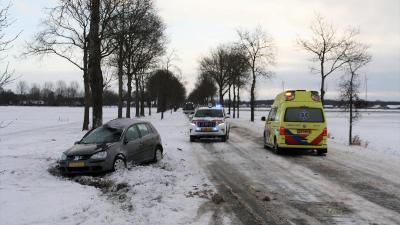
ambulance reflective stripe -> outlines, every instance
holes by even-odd
[[[292,133],[289,129],[285,129],[285,142],[286,144],[297,145],[307,145],[310,144],[306,141],[300,136]]]
[[[323,132],[316,137],[315,139],[310,142],[308,142],[305,140],[304,139],[308,136],[302,136],[295,134],[292,133],[289,129],[285,129],[285,143],[291,145],[318,145],[322,142],[323,138]]]

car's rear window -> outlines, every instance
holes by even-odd
[[[200,109],[202,110],[197,110],[194,117],[223,117],[223,115],[222,110],[218,109]]]
[[[284,119],[285,122],[324,122],[324,119],[322,109],[318,108],[294,107],[290,108],[287,108],[286,111]]]

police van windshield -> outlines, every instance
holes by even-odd
[[[304,107],[300,108],[287,108],[286,111],[284,121],[287,122],[324,122],[324,119],[322,111],[320,108],[307,108]]]
[[[223,115],[222,110],[212,109],[204,109],[196,111],[194,118],[195,117],[223,117]]]

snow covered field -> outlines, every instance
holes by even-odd
[[[294,177],[281,181],[298,183],[300,178],[317,179],[305,187],[312,189],[314,185],[342,185],[338,194],[343,195],[343,201],[349,206],[358,204],[341,193],[348,193],[359,202],[363,202],[370,197],[374,197],[379,192],[368,193],[363,198],[353,197],[359,192],[360,184],[376,186],[376,174],[397,184],[398,173],[387,169],[396,169],[400,163],[400,112],[377,112],[366,113],[356,125],[354,133],[370,143],[367,147],[348,147],[342,144],[347,142],[347,121],[344,113],[328,112],[328,128],[332,137],[330,145],[338,152],[325,158],[287,158],[276,156],[255,144],[262,134],[263,123],[259,118],[266,115],[268,111],[256,111],[256,123],[249,123],[249,111],[241,111],[241,119],[232,120],[233,125],[249,128],[254,134],[240,135],[243,130],[235,130],[229,143],[190,143],[187,131],[188,121],[181,112],[172,113],[166,112],[164,121],[159,119],[159,114],[144,118],[152,122],[161,134],[165,151],[165,157],[160,163],[134,167],[122,172],[98,177],[81,177],[70,179],[51,175],[47,170],[53,166],[62,152],[82,137],[81,126],[83,108],[63,107],[0,107],[0,120],[10,125],[0,130],[0,224],[231,224],[233,220],[225,213],[216,223],[214,212],[209,210],[211,196],[217,191],[215,185],[209,178],[207,167],[218,170],[221,163],[233,162],[240,163],[230,169],[222,168],[228,174],[236,169],[244,174],[253,174],[256,178],[261,176],[259,182],[265,182],[275,188],[275,174],[255,173],[260,170],[257,163],[254,170],[244,171],[252,165],[247,160],[254,156],[265,167],[277,164],[277,171],[281,168],[297,168],[298,178]],[[315,168],[303,169],[312,162],[332,163],[337,161],[349,159],[346,163],[356,173],[332,184],[321,178],[314,178],[301,173]],[[117,108],[104,108],[104,122],[113,119],[117,113]],[[367,176],[356,185],[352,183],[360,171],[370,172],[369,168],[375,176]],[[388,214],[378,205],[364,203],[365,207],[357,210],[367,212],[379,209]],[[248,151],[248,158],[227,158],[233,149],[242,155]],[[398,209],[397,198],[385,200],[394,213]],[[327,179],[331,179],[331,175],[324,170],[317,173],[326,174]],[[384,194],[392,192],[391,186],[383,190]],[[271,159],[269,164],[262,163],[264,158]],[[342,169],[334,164],[329,170]],[[271,176],[271,183],[262,176]],[[368,163],[356,159],[366,158]],[[212,159],[217,157],[219,161],[213,163]],[[371,220],[380,217],[377,213]],[[319,163],[315,170],[321,169]],[[243,138],[249,138],[248,144]],[[314,176],[317,172],[308,172]],[[304,165],[299,162],[306,160]],[[338,197],[333,195],[331,200]],[[372,202],[379,201],[373,198]]]
[[[96,178],[85,177],[77,179],[78,183],[72,180],[51,175],[47,170],[56,162],[61,153],[82,137],[81,126],[83,109],[64,107],[60,108],[42,107],[0,107],[0,121],[13,122],[7,127],[0,130],[0,224],[16,224],[207,224],[211,214],[198,215],[197,211],[201,204],[208,201],[215,190],[190,152],[186,135],[187,120],[182,120],[182,113],[166,114],[165,120],[161,121],[158,115],[146,118],[156,126],[162,137],[165,151],[165,157],[160,163],[135,167],[120,174],[111,174]],[[104,108],[105,121],[112,119],[116,114],[116,108]],[[89,183],[83,186],[79,183]]]

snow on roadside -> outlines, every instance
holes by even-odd
[[[206,191],[210,194],[215,190],[192,153],[187,135],[187,121],[181,112],[165,113],[165,120],[159,120],[159,114],[144,118],[153,123],[162,136],[165,155],[164,159],[159,163],[133,167],[120,173],[109,174],[101,177],[80,177],[75,183],[74,179],[56,177],[47,172],[50,165],[54,164],[62,152],[82,136],[85,132],[80,132],[82,115],[82,108],[57,107],[0,107],[0,119],[6,121],[15,120],[10,126],[0,131],[0,221],[5,224],[189,224],[208,224],[213,212],[198,213],[199,206],[209,201],[209,196],[192,195],[193,190]],[[116,108],[104,108],[105,121],[113,118],[116,114]],[[104,188],[93,187],[101,181],[108,185]],[[90,185],[79,184],[85,182]]]

